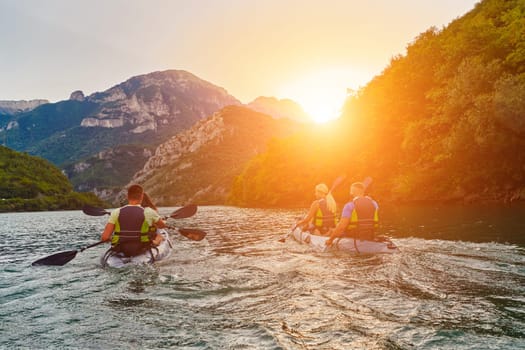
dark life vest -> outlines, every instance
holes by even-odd
[[[138,243],[146,243],[150,242],[149,235],[149,225],[145,219],[144,208],[140,206],[125,206],[120,209],[118,218],[115,226],[115,230],[112,239],[112,245],[117,245],[121,243],[135,242]]]
[[[314,226],[317,228],[333,228],[336,224],[335,219],[335,215],[329,210],[326,199],[323,198],[318,201],[319,207],[315,215],[314,222]]]
[[[378,211],[372,200],[368,197],[358,197],[353,200],[354,208],[351,215],[350,222],[345,232],[351,232],[356,238],[367,239],[373,239],[375,231],[379,224]]]

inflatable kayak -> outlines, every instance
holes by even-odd
[[[325,243],[329,237],[327,236],[322,236],[314,235],[308,232],[304,232],[297,228],[292,233],[292,237],[297,241],[304,244],[307,244],[315,250],[319,252],[338,251],[344,251],[359,254],[371,254],[394,253],[399,251],[396,245],[387,237],[378,237],[373,241],[350,238],[339,238],[334,240],[332,246],[328,247]]]
[[[135,256],[129,257],[124,256],[124,254],[115,252],[113,250],[109,249],[102,255],[100,261],[102,266],[105,267],[121,268],[133,265],[150,264],[167,259],[171,254],[173,249],[173,245],[166,230],[162,229],[157,232],[162,235],[163,235],[164,239],[160,245],[156,247],[153,247],[141,254]]]

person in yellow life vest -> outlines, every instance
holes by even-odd
[[[297,222],[296,226],[300,228],[304,231],[308,230],[314,234],[319,235],[326,235],[329,230],[335,227],[336,219],[336,203],[326,184],[322,183],[315,186],[315,194],[316,200],[313,201],[305,218]]]
[[[379,223],[378,211],[379,207],[376,201],[365,195],[365,188],[362,182],[356,182],[351,185],[350,194],[352,200],[345,204],[340,220],[335,228],[329,232],[330,237],[326,242],[326,246],[331,246],[335,238],[342,237],[352,237],[356,239],[367,240],[373,240]]]
[[[121,252],[126,256],[133,256],[141,254],[152,246],[157,246],[162,242],[163,237],[156,233],[156,228],[162,228],[167,227],[165,223],[157,212],[149,206],[145,208],[141,206],[144,196],[144,189],[139,185],[136,184],[129,187],[127,196],[128,200],[128,204],[120,208],[115,209],[111,214],[109,219],[101,236],[101,241],[107,241],[111,240],[113,250]]]

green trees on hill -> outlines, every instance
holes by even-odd
[[[48,162],[40,158],[13,151],[0,145],[0,212],[9,211],[47,210],[68,209],[79,209],[84,203],[99,205],[103,203],[93,194],[76,193],[72,191],[72,187],[67,178],[62,174],[60,170]]]
[[[347,173],[352,180],[357,180],[368,174],[374,177],[373,193],[382,199],[401,200],[495,200],[506,201],[525,198],[525,20],[525,2],[521,0],[506,1],[486,0],[476,5],[474,9],[442,30],[432,28],[421,34],[408,46],[406,55],[394,57],[384,71],[354,96],[348,96],[341,118],[332,128],[336,131],[328,134],[319,129],[306,130],[292,138],[279,141],[265,154],[252,161],[237,179],[231,194],[231,202],[244,205],[285,205],[312,200],[311,188],[318,182],[329,182],[340,173]],[[276,181],[287,191],[286,195],[274,189]]]

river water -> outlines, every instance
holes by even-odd
[[[343,253],[316,253],[289,238],[284,244],[277,241],[305,211],[248,209],[218,206],[201,207],[194,217],[175,222],[179,227],[200,228],[209,234],[202,242],[189,241],[172,230],[176,251],[169,259],[157,265],[118,270],[100,268],[99,257],[106,247],[98,246],[87,250],[63,267],[31,267],[31,261],[62,250],[77,249],[97,241],[107,217],[87,217],[79,211],[0,214],[0,349],[358,349],[525,349],[525,205],[510,207],[469,207],[383,208],[383,232],[389,234],[402,251],[393,255],[354,256]],[[161,208],[166,214],[177,208]]]

